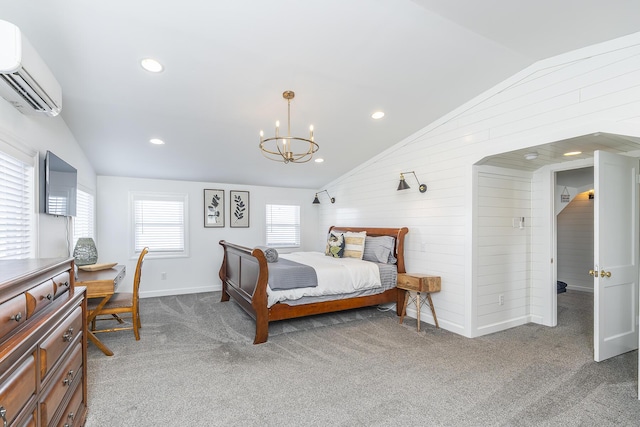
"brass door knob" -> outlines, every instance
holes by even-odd
[[[611,272],[607,271],[601,270],[600,275],[600,277],[611,277]]]
[[[591,276],[595,277],[596,276],[596,272],[592,269],[590,269],[588,274]]]

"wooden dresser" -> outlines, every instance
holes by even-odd
[[[57,259],[0,260],[0,426],[81,426],[85,423],[87,411],[86,326],[86,311],[85,288],[74,286],[73,259]]]

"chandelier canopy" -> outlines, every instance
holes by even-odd
[[[264,132],[260,130],[260,148],[263,155],[268,159],[285,163],[304,163],[310,161],[314,153],[318,151],[319,145],[314,141],[313,128],[313,124],[309,128],[309,138],[297,137],[291,135],[291,101],[295,96],[294,91],[284,91],[283,98],[287,100],[288,106],[287,134],[283,136],[279,134],[279,130],[280,122],[276,120],[275,137],[264,138]]]

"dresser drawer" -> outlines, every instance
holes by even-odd
[[[26,298],[24,294],[21,294],[1,304],[0,305],[0,342],[4,336],[10,333],[25,321],[27,317],[26,302]]]
[[[69,427],[79,425],[81,421],[79,415],[79,413],[83,399],[83,389],[82,384],[83,383],[79,382],[74,393],[62,415],[58,423],[58,427]]]
[[[439,292],[441,289],[441,278],[438,276],[431,276],[420,274],[415,274],[402,273],[398,274],[397,283],[398,288],[412,291],[423,292]]]
[[[36,392],[36,373],[35,358],[30,356],[21,363],[13,371],[0,385],[0,411],[6,411],[4,416],[9,424],[12,422],[29,400]]]
[[[26,419],[16,425],[19,427],[35,427],[37,426],[36,422],[37,416],[35,412],[33,412],[28,415]]]
[[[69,272],[65,272],[53,277],[54,289],[54,297],[56,298],[69,290],[71,284]]]
[[[27,317],[31,317],[31,316],[45,307],[53,301],[54,297],[54,284],[52,280],[49,280],[29,290],[25,293],[27,305]]]
[[[44,379],[48,372],[49,372],[60,356],[72,343],[75,337],[81,334],[83,325],[82,308],[78,306],[60,325],[53,330],[40,346],[40,371],[41,379]]]
[[[76,376],[82,376],[81,367],[82,369],[82,347],[81,342],[78,342],[72,352],[69,358],[55,373],[49,388],[44,394],[40,401],[40,407],[41,425],[47,425],[51,422],[52,418],[69,389],[73,383]]]

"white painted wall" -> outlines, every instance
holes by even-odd
[[[432,296],[441,327],[471,337],[483,334],[492,329],[481,330],[480,313],[475,307],[479,292],[481,267],[478,255],[478,214],[476,181],[472,165],[487,156],[595,132],[606,132],[640,136],[640,32],[632,35],[539,62],[455,110],[326,186],[337,200],[335,209],[321,208],[321,229],[331,225],[408,226],[406,255],[408,271],[429,273],[442,276],[442,291]],[[548,167],[532,178],[531,263],[529,317],[533,321],[553,326],[555,320],[555,279],[552,269],[554,253],[551,232],[554,220],[552,170]],[[397,192],[399,172],[415,170],[420,180],[429,186],[427,193],[419,194],[412,177],[407,177],[412,190]],[[523,314],[522,308],[514,312],[506,310],[491,321],[506,328]],[[429,310],[424,308],[422,318],[429,320]],[[513,273],[514,269],[505,264],[504,270]]]
[[[531,173],[508,169],[482,166],[478,168],[477,189],[478,198],[477,219],[477,268],[476,327],[482,334],[529,322],[529,297],[531,258]]]
[[[0,140],[24,152],[38,152],[40,169],[43,165],[45,152],[50,150],[78,170],[78,183],[86,192],[95,193],[96,185],[96,173],[77,142],[60,116],[53,118],[42,116],[24,115],[0,97]],[[71,232],[70,221],[66,218],[37,213],[38,240],[37,244],[36,257],[48,258],[69,256],[73,250],[66,236]],[[38,211],[39,203],[40,184],[36,183],[36,211]]]
[[[298,204],[301,209],[301,248],[296,250],[320,250],[317,231],[318,205],[312,204],[315,191],[306,189],[282,188],[212,183],[99,176],[97,180],[97,236],[98,262],[116,262],[125,264],[128,272],[122,287],[125,291],[131,288],[137,257],[131,252],[130,237],[129,192],[157,192],[186,193],[188,197],[188,224],[189,256],[180,258],[154,258],[151,253],[145,258],[140,295],[146,297],[214,291],[221,289],[221,282],[217,275],[222,262],[223,251],[218,242],[224,240],[250,247],[265,244],[265,204]],[[203,189],[221,189],[225,191],[226,212],[225,228],[204,228]],[[229,228],[230,190],[250,191],[250,228]],[[162,272],[166,273],[166,279],[161,279]]]
[[[586,273],[593,268],[594,252],[594,200],[589,198],[588,190],[576,195],[574,199],[567,205],[557,217],[557,279],[568,284],[568,289],[593,292],[593,278]]]

